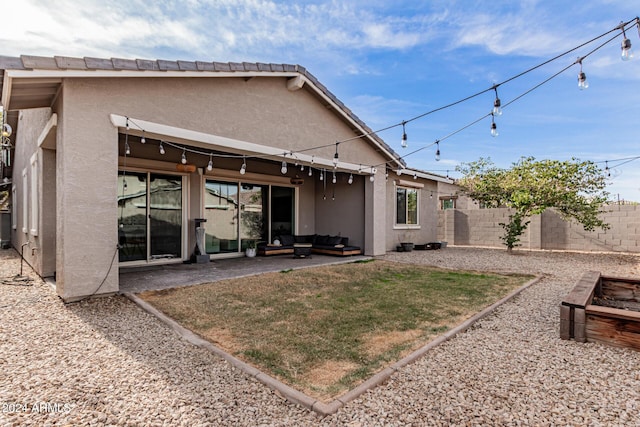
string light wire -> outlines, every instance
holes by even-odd
[[[468,96],[394,124],[349,138],[326,144],[298,150],[295,153],[301,153],[336,146],[336,151],[339,144],[361,139],[401,126],[405,128],[407,124],[443,110],[453,107],[491,91],[496,91],[497,97],[497,88],[532,72],[615,32],[616,34],[579,59],[583,60],[617,38],[627,30],[635,26],[640,30],[640,19],[636,17],[626,22],[623,22],[614,28],[581,44],[521,72],[499,83]],[[210,151],[202,151],[164,140],[160,144],[164,144],[183,151],[204,156],[212,156],[223,158],[246,159],[246,155],[229,154],[219,153],[214,154]],[[566,71],[578,63],[576,61],[509,101],[502,104],[501,109],[507,107]],[[466,125],[444,136],[437,139],[438,143],[444,141],[491,116],[490,112]],[[436,144],[435,142],[418,148],[402,156],[398,156],[396,160],[402,160]],[[248,156],[253,159],[270,159],[279,158],[279,156],[271,154],[257,154]],[[131,124],[141,130],[144,139],[145,130],[127,116],[127,130]],[[379,167],[394,162],[388,161],[371,167]],[[296,155],[292,152],[286,154]]]

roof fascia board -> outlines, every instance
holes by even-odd
[[[232,72],[220,71],[163,71],[141,70],[39,70],[26,70],[6,69],[5,74],[15,78],[105,78],[122,78],[165,77],[198,77],[202,78],[219,77],[223,78],[230,77],[256,77],[260,76],[269,77],[295,77],[300,74],[297,72],[284,72],[236,71]]]
[[[155,134],[171,139],[187,140],[211,146],[216,149],[222,149],[232,152],[246,153],[248,156],[257,154],[290,162],[294,161],[311,165],[315,168],[323,168],[334,170],[333,159],[327,159],[302,153],[296,153],[292,155],[290,150],[248,142],[176,127],[129,117],[129,120],[144,129],[146,135]],[[336,170],[360,173],[364,175],[371,175],[367,171],[362,169],[363,165],[339,161]],[[112,124],[116,127],[126,129],[127,116],[111,114],[110,119]]]

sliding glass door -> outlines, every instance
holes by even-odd
[[[207,180],[205,184],[204,216],[208,220],[204,224],[205,230],[206,250],[208,254],[238,253],[243,251],[251,244],[271,240],[271,236],[277,234],[292,234],[294,227],[294,188],[279,187],[260,184],[228,182]]]
[[[119,227],[118,231],[120,248],[119,257],[119,262],[140,261],[149,261],[167,259],[182,258],[183,236],[184,232],[183,221],[183,176],[163,174],[138,172],[120,172],[118,177],[118,189]]]
[[[149,225],[150,259],[182,258],[182,176],[150,174],[149,191]]]

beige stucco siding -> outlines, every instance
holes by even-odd
[[[59,114],[55,160],[57,164],[57,247],[57,284],[59,295],[68,300],[92,294],[117,291],[118,262],[115,253],[117,242],[117,205],[118,131],[110,121],[110,115],[114,114],[263,145],[279,147],[292,152],[327,144],[326,148],[312,151],[318,157],[333,158],[336,141],[352,138],[355,134],[336,114],[307,90],[288,91],[285,78],[255,78],[249,80],[232,78],[175,78],[65,79],[55,110]],[[364,247],[369,254],[383,253],[385,231],[384,212],[386,203],[383,166],[375,183],[369,182],[367,175],[361,175],[351,187],[345,183],[347,175],[340,175],[341,183],[336,186],[336,200],[323,200],[319,188],[318,171],[310,178],[301,172],[305,182],[298,190],[297,232],[301,234],[323,233],[349,236],[352,243]],[[367,141],[360,139],[339,145],[340,160],[362,165],[381,164],[385,159]],[[201,216],[202,177],[196,172],[188,178],[188,230],[192,229],[192,219]],[[181,154],[168,147],[166,156],[159,156],[156,145],[133,143],[131,158],[157,159],[175,165]],[[259,162],[248,158],[248,172],[278,177],[279,165]],[[242,161],[235,159],[216,159],[216,167],[237,172]],[[189,154],[189,162],[203,169],[209,158]],[[366,194],[376,195],[365,206]],[[216,148],[194,143],[198,149]],[[188,248],[194,246],[189,230]],[[217,177],[215,170],[205,177]]]
[[[387,227],[390,231],[386,237],[386,250],[390,251],[395,249],[401,242],[411,242],[415,244],[422,244],[437,241],[437,233],[438,219],[436,212],[438,200],[437,195],[437,182],[420,178],[415,180],[411,177],[402,175],[399,177],[392,171],[387,182],[387,200],[386,221]],[[415,187],[418,191],[418,227],[404,227],[400,225],[396,225],[396,189],[399,184],[402,188],[402,180],[408,182],[407,186],[416,185],[423,187]]]
[[[57,195],[58,201],[56,283],[58,293],[65,301],[94,294],[118,291],[117,245],[117,205],[116,201],[117,169],[117,129],[113,127],[105,116],[105,111],[107,94],[99,94],[82,91],[82,85],[74,81],[63,84],[64,97],[62,101],[63,114],[59,114],[58,126],[61,130],[57,144]]]

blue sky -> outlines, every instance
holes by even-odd
[[[188,0],[165,1],[119,0],[19,0],[4,8],[0,37],[3,55],[87,56],[182,60],[294,63],[303,65],[374,130],[388,127],[491,87],[640,15],[640,5],[630,2],[599,0],[577,3],[573,1],[484,1],[460,0],[410,1],[362,0],[340,1]],[[490,112],[495,95],[492,91],[461,104],[406,124],[409,148],[401,148],[401,126],[382,132],[380,136],[401,155],[427,147],[405,158],[409,166],[456,177],[455,166],[489,156],[498,166],[507,167],[522,156],[565,160],[574,157],[598,162],[640,156],[638,133],[640,122],[640,40],[637,28],[626,31],[636,55],[633,61],[620,61],[620,36],[582,61],[590,88],[581,92],[577,86],[578,64],[506,108],[496,120],[499,137],[490,136],[490,117],[439,143],[443,159],[436,163],[434,143]],[[595,43],[497,88],[504,105],[596,48]],[[609,190],[613,197],[640,201],[640,159],[612,169]]]

